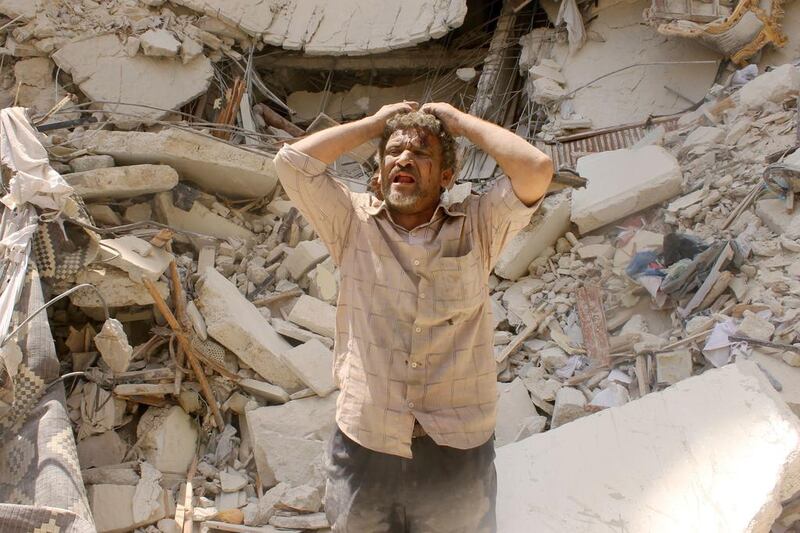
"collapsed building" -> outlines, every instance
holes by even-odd
[[[0,529],[14,531],[325,531],[323,445],[333,426],[337,393],[331,370],[339,274],[326,249],[280,188],[271,159],[282,144],[401,100],[446,101],[523,135],[553,158],[557,175],[540,210],[503,252],[489,281],[498,377],[498,527],[502,533],[530,531],[651,531],[788,532],[800,530],[800,215],[793,204],[800,163],[800,2],[731,1],[418,0],[413,2],[204,0],[0,0],[0,155],[3,173],[0,322]],[[502,172],[487,155],[463,144],[459,180],[447,194],[451,202],[482,190]],[[366,191],[375,170],[375,145],[369,142],[338,160],[330,171],[354,190]]]

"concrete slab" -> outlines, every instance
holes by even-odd
[[[156,165],[144,164],[119,167],[108,167],[66,174],[63,177],[84,200],[105,199],[123,199],[171,190],[178,182],[178,175],[176,171],[167,165]]]
[[[336,308],[322,301],[307,295],[303,295],[298,300],[293,307],[289,315],[288,320],[313,332],[327,337],[333,339],[335,335],[336,312]]]
[[[498,489],[497,502],[498,532],[525,533],[536,523],[536,532],[609,533],[621,530],[672,533],[678,531],[735,532],[767,532],[781,511],[780,502],[800,489],[800,423],[753,363],[746,362],[712,370],[623,406],[602,411],[565,426],[501,448],[497,452]]]
[[[333,356],[332,351],[317,340],[313,339],[288,351],[283,354],[283,360],[301,380],[304,384],[311,388],[317,395],[322,397],[326,396],[335,390],[336,386],[333,380]]]
[[[216,214],[199,202],[194,202],[188,211],[181,209],[173,204],[171,192],[157,194],[154,199],[155,211],[161,221],[174,228],[224,239],[232,238],[247,241],[254,237],[254,233],[243,227],[223,217]]]
[[[534,214],[529,225],[518,233],[506,246],[498,259],[494,269],[496,275],[505,279],[516,280],[528,274],[528,265],[548,247],[552,245],[569,230],[571,205],[569,192],[563,192],[546,198],[538,212]]]
[[[120,164],[130,165],[147,163],[169,165],[178,171],[181,179],[191,181],[209,192],[233,198],[261,197],[271,194],[277,183],[277,177],[271,157],[254,153],[202,135],[172,128],[167,128],[157,133],[113,131],[100,130],[85,139],[83,146],[95,153],[111,155]]]
[[[205,320],[208,334],[234,353],[263,378],[291,393],[303,388],[302,383],[283,361],[280,355],[291,349],[291,345],[276,333],[272,327],[253,304],[242,295],[235,286],[214,269],[208,268],[203,274],[196,288],[197,296],[195,301]]]
[[[245,412],[248,426],[254,439],[265,430],[299,438],[305,438],[313,440],[324,440],[328,438],[335,427],[335,411],[338,392],[324,397],[313,396],[291,401],[282,405],[262,407]]]
[[[760,75],[743,86],[738,92],[739,104],[746,108],[753,108],[760,107],[767,102],[780,103],[787,98],[800,93],[800,69],[791,64],[784,64],[773,70]]]
[[[146,460],[161,472],[181,474],[186,474],[194,457],[198,436],[198,431],[195,424],[182,408],[177,405],[167,408],[150,407],[142,416],[137,427],[136,434],[138,444]]]
[[[603,152],[580,158],[577,164],[577,172],[589,180],[586,188],[573,191],[571,218],[578,226],[581,233],[586,233],[680,194],[682,183],[682,173],[677,159],[660,146],[646,146],[635,150],[625,149]]]
[[[302,241],[294,248],[289,250],[282,264],[288,271],[292,279],[296,281],[317,265],[326,259],[329,254],[327,249],[323,243],[319,241]]]
[[[756,213],[770,230],[778,234],[794,240],[800,238],[800,210],[796,210],[790,214],[786,212],[785,203],[782,199],[770,198],[756,201]]]
[[[134,497],[136,493],[137,487],[133,485],[94,484],[88,486],[87,493],[96,528],[99,533],[112,533],[130,531],[138,527],[154,523],[166,516],[167,502],[166,491],[161,490],[159,505],[151,515],[138,520],[134,518]]]
[[[516,378],[510,383],[497,383],[498,392],[497,419],[495,437],[495,447],[505,446],[530,435],[525,433],[526,428],[531,419],[539,416],[525,386],[520,378]]]
[[[113,267],[104,268],[96,267],[91,269],[81,271],[76,276],[76,283],[89,283],[97,287],[109,307],[127,307],[137,305],[152,305],[154,302],[148,290],[140,283],[134,282],[126,272]],[[69,296],[71,302],[78,307],[101,308],[102,303],[96,292],[90,289],[80,289]],[[155,285],[162,298],[169,298],[169,291],[165,282],[156,282]]]

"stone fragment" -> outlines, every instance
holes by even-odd
[[[178,173],[172,168],[165,165],[151,165],[147,164],[118,167],[106,167],[63,175],[64,178],[84,200],[105,199],[122,199],[171,190],[178,182]]]
[[[138,523],[152,522],[154,516],[163,517],[164,507],[163,501],[164,493],[159,483],[164,475],[147,462],[140,463],[140,470],[141,474],[140,479],[136,486],[133,501],[133,519]]]
[[[590,407],[605,408],[618,407],[630,401],[630,397],[627,389],[618,383],[612,383],[606,388],[597,393],[589,404]]]
[[[764,73],[745,84],[738,92],[739,104],[745,108],[756,108],[761,107],[768,102],[780,103],[787,98],[800,92],[800,70],[791,63],[787,63],[769,72]]]
[[[96,530],[101,533],[130,531],[138,527],[154,523],[166,516],[167,502],[166,491],[162,490],[158,508],[149,516],[139,520],[134,520],[134,498],[138,487],[131,485],[94,484],[89,486],[87,492]]]
[[[110,318],[105,321],[101,330],[94,338],[94,342],[103,360],[114,373],[118,373],[125,372],[128,368],[133,355],[133,349],[129,343],[127,336],[122,325],[117,319]]]
[[[313,390],[318,396],[325,397],[336,389],[333,379],[333,355],[330,349],[315,339],[311,339],[303,344],[283,353],[283,360],[302,382]]]
[[[566,79],[561,72],[552,68],[539,64],[541,65],[536,65],[530,68],[528,72],[529,76],[536,80],[540,78],[547,78],[554,81],[562,86],[566,84]]]
[[[559,102],[566,97],[567,91],[558,83],[551,79],[542,77],[534,80],[529,86],[531,91],[530,95],[533,101],[538,104],[547,105]]]
[[[608,258],[609,259],[613,257],[616,249],[610,244],[596,244],[594,245],[588,245],[577,248],[577,252],[580,258],[584,260],[593,259],[600,257]]]
[[[181,533],[181,529],[178,524],[174,519],[170,518],[166,518],[158,521],[156,526],[161,533]]]
[[[322,496],[317,488],[306,485],[288,489],[279,499],[278,507],[299,512],[312,513],[319,511],[322,505]]]
[[[317,530],[330,528],[330,526],[325,513],[310,513],[312,514],[290,515],[285,516],[275,515],[270,519],[269,524],[276,527],[288,529],[307,530]]]
[[[155,247],[148,242],[132,235],[127,235],[114,239],[104,239],[100,241],[100,256],[101,260],[128,273],[132,280],[139,282],[144,278],[154,282],[158,280],[167,269],[174,256],[162,248]]]
[[[106,155],[84,155],[70,160],[68,164],[72,172],[75,173],[83,172],[105,168],[110,168],[116,166],[113,157]]]
[[[299,327],[289,322],[276,318],[271,318],[271,323],[273,327],[279,334],[304,343],[310,340],[314,339],[320,342],[327,348],[332,349],[333,347],[333,340],[329,338],[312,332]]]
[[[142,49],[145,55],[149,56],[164,57],[172,57],[176,56],[180,47],[181,43],[175,38],[171,32],[163,29],[150,29],[140,36],[141,44]]]
[[[510,383],[497,383],[498,392],[497,417],[495,436],[495,447],[500,447],[525,438],[531,434],[526,431],[528,423],[539,416],[521,379],[517,378]]]
[[[233,222],[214,213],[198,201],[193,202],[191,208],[187,211],[178,207],[173,204],[171,192],[157,194],[154,199],[155,210],[161,220],[170,226],[174,228],[224,239],[232,238],[247,241],[254,237],[253,233],[247,229]]]
[[[796,210],[792,213],[786,213],[784,200],[775,198],[769,198],[756,201],[756,213],[770,230],[789,239],[800,239],[800,210]]]
[[[301,382],[282,360],[281,355],[291,349],[291,345],[278,335],[269,323],[259,312],[257,308],[242,295],[235,286],[215,270],[208,268],[203,274],[196,288],[197,297],[195,301],[205,320],[208,334],[234,353],[245,363],[266,380],[290,392],[303,388]]]
[[[97,130],[84,140],[84,147],[94,152],[113,156],[118,163],[129,165],[146,163],[168,165],[176,170],[182,178],[198,185],[207,192],[233,198],[262,197],[271,194],[277,183],[277,175],[271,158],[258,154],[194,133],[172,128],[166,128],[157,133]]]
[[[692,376],[692,358],[691,351],[687,349],[670,352],[656,354],[657,382],[671,385]]]
[[[758,364],[761,370],[765,372],[780,385],[778,392],[781,397],[795,414],[800,417],[800,368],[788,365],[780,355],[769,355],[764,352],[757,349],[753,349],[749,358]],[[798,355],[796,352],[785,352],[790,353]]]
[[[580,390],[570,387],[562,387],[557,392],[555,398],[554,412],[551,422],[551,428],[555,429],[560,426],[589,414],[585,409],[586,403],[586,398]]]
[[[75,280],[77,284],[90,283],[98,289],[109,307],[128,307],[138,305],[150,305],[154,303],[150,294],[142,284],[134,282],[126,272],[115,268],[94,268],[82,271],[77,274]],[[94,290],[85,288],[72,293],[69,297],[71,302],[78,307],[102,308],[102,302]],[[168,298],[169,292],[165,283],[156,281],[155,285],[162,298]]]
[[[494,268],[494,272],[497,276],[507,279],[516,280],[528,274],[528,267],[531,262],[569,230],[570,222],[570,197],[568,192],[563,192],[546,198],[537,212],[533,216],[529,225],[518,233],[506,246],[501,253]]]
[[[79,441],[77,445],[78,458],[82,469],[110,465],[114,465],[122,462],[128,447],[116,431],[108,431],[101,434],[88,437]]]
[[[724,129],[717,127],[700,126],[696,128],[688,135],[683,144],[683,149],[687,149],[703,145],[721,143],[726,134]]]
[[[309,295],[332,305],[337,304],[339,285],[339,280],[338,275],[333,269],[326,266],[326,263],[322,263],[308,274],[309,282]]]
[[[207,91],[214,71],[208,58],[200,56],[185,64],[176,59],[157,58],[141,55],[129,56],[123,38],[111,33],[72,41],[55,52],[52,58],[60,68],[70,74],[83,93],[92,100],[107,102],[98,105],[111,114],[118,124],[133,127],[144,121],[162,119],[173,109],[177,109]]]
[[[219,476],[222,492],[237,492],[243,489],[248,483],[247,477],[236,471],[220,471]]]
[[[669,199],[681,192],[682,174],[678,161],[664,149],[658,146],[646,146],[637,150],[625,149],[603,152],[583,157],[578,160],[577,170],[580,175],[588,179],[587,187],[573,192],[571,218],[578,226],[582,234],[586,233],[648,207]]]
[[[541,532],[589,532],[614,530],[606,524],[625,524],[626,529],[633,531],[769,531],[781,511],[780,503],[797,492],[800,469],[800,424],[753,362],[738,362],[683,381],[661,392],[653,393],[621,407],[609,409],[557,429],[499,449],[496,461],[498,477],[497,510],[498,532],[528,531],[533,523]],[[599,443],[597,435],[610,436]]]
[[[53,72],[54,64],[46,57],[35,57],[18,61],[14,65],[14,75],[16,83],[16,105],[32,109],[32,113],[39,114],[44,114],[55,104]]]
[[[253,430],[252,444],[256,465],[262,484],[268,487],[282,481],[292,486],[313,483],[323,477],[322,469],[324,450],[324,441],[299,438],[268,431],[261,431],[257,433]]]
[[[540,351],[540,359],[545,368],[549,371],[552,372],[564,366],[568,363],[569,356],[564,350],[557,346],[554,346]]]
[[[336,314],[336,308],[322,301],[307,295],[302,295],[294,305],[288,317],[289,321],[306,328],[318,334],[333,339],[335,336]]]
[[[327,439],[335,427],[335,409],[338,392],[323,398],[315,396],[292,401],[282,405],[268,406],[246,411],[247,424],[250,429],[253,445],[259,440],[264,440],[262,436],[265,432],[273,432],[295,437],[321,441]]]
[[[301,241],[295,248],[290,250],[283,261],[282,266],[287,269],[292,279],[297,281],[318,264],[325,260],[328,255],[328,251],[324,244],[319,241]]]
[[[186,474],[195,455],[198,432],[191,418],[177,405],[170,408],[149,407],[142,416],[137,427],[137,437],[139,446],[146,460],[161,472],[181,474]]]
[[[127,223],[132,223],[152,220],[152,208],[150,202],[143,202],[134,204],[126,208],[123,215]]]
[[[775,330],[775,326],[768,321],[750,312],[745,312],[744,318],[737,328],[737,334],[759,340],[768,341],[770,340]]]
[[[114,226],[122,225],[122,220],[116,212],[107,205],[89,204],[86,207],[89,214],[96,223]]]
[[[289,401],[289,394],[283,389],[281,387],[257,380],[244,378],[237,383],[242,389],[253,395],[274,403],[285,403]]]

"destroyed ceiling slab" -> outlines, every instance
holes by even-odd
[[[321,0],[174,0],[175,3],[220,19],[239,28],[250,35],[261,38],[265,43],[293,50],[304,50],[307,54],[354,55],[380,52],[409,46],[445,35],[448,31],[461,25],[467,12],[466,0],[415,0],[407,2],[351,0],[332,2]]]

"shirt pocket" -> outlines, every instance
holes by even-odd
[[[471,253],[458,257],[440,257],[435,263],[432,273],[436,313],[441,316],[446,317],[475,310],[483,303],[485,292],[486,280],[483,279],[481,265],[477,254]]]

